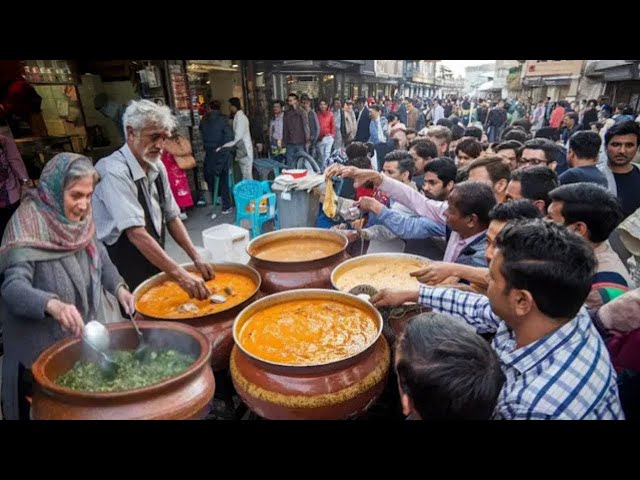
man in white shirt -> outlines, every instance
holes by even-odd
[[[252,180],[253,154],[253,148],[250,131],[249,120],[242,110],[239,97],[233,97],[229,99],[230,111],[234,117],[233,121],[234,139],[216,150],[218,151],[224,148],[235,146],[237,147],[236,156],[244,180]]]

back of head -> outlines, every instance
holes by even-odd
[[[534,138],[545,138],[555,142],[559,140],[560,136],[559,132],[557,128],[549,127],[543,127],[536,131]]]
[[[444,118],[440,118],[436,123],[437,126],[442,126],[451,129],[453,125],[453,123],[450,119]]]
[[[348,158],[351,159],[358,157],[366,156],[368,151],[367,147],[364,143],[360,142],[353,142],[346,147],[345,152]]]
[[[502,142],[507,141],[517,141],[521,143],[525,143],[527,141],[528,137],[527,133],[523,129],[517,128],[512,128],[509,130],[502,134],[501,140]]]
[[[438,140],[439,142],[450,143],[452,139],[452,134],[450,129],[446,127],[442,126],[434,126],[427,129],[427,137],[433,140]]]
[[[508,291],[514,288],[529,291],[539,311],[550,318],[562,320],[568,320],[574,318],[582,306],[590,290],[592,278],[597,264],[591,248],[584,239],[560,225],[539,219],[512,222],[506,225],[494,242],[503,259],[501,273],[505,278]]]
[[[487,420],[491,418],[505,379],[496,353],[486,341],[460,320],[444,314],[426,313],[413,318],[397,343],[396,352],[397,361],[396,366],[401,392],[409,397],[415,410],[422,420]]]
[[[436,158],[438,155],[437,147],[434,142],[427,138],[421,137],[422,138],[417,138],[411,141],[409,145],[409,149],[413,148],[418,156],[425,159],[430,158]]]
[[[241,110],[241,102],[239,98],[237,97],[233,97],[229,99],[229,104],[236,108],[237,110]]]
[[[539,200],[543,200],[545,205],[546,210],[551,202],[549,194],[553,189],[557,188],[559,184],[557,174],[548,168],[543,166],[535,166],[530,168],[514,170],[511,175],[511,180],[515,180],[521,182],[521,193],[524,198],[532,201]]]
[[[495,205],[488,214],[491,221],[497,220],[495,221],[508,222],[513,220],[526,219],[534,219],[543,217],[540,211],[530,200],[522,199]]]
[[[464,135],[466,137],[473,137],[477,139],[479,141],[481,141],[483,133],[482,129],[478,127],[474,126],[470,126],[470,127],[465,128]]]
[[[211,110],[216,111],[220,111],[221,109],[221,102],[218,100],[212,100],[209,104]]]
[[[563,202],[561,213],[567,226],[578,222],[584,222],[589,232],[589,238],[591,242],[600,243],[608,239],[611,234],[624,218],[621,206],[616,196],[603,187],[592,183],[581,182],[561,186],[551,191],[549,195],[553,202]]]
[[[597,159],[598,157],[602,142],[599,134],[592,131],[577,131],[569,138],[569,149],[574,152],[578,159]]]

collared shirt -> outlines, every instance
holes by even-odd
[[[270,129],[270,139],[272,145],[276,145],[278,140],[283,141],[283,131],[284,115],[284,111],[274,117],[271,122]]]
[[[418,303],[432,308],[436,312],[447,313],[463,319],[480,333],[497,332],[491,344],[499,357],[506,380],[500,393],[493,417],[497,419],[567,419],[571,420],[588,419],[624,419],[619,399],[615,373],[603,340],[593,325],[586,309],[582,308],[576,317],[542,338],[526,346],[517,348],[514,332],[493,312],[486,296],[447,288],[429,287],[421,285]]]
[[[236,146],[241,142],[243,143],[246,156],[240,157],[239,153],[235,154],[240,158],[249,158],[253,161],[253,146],[250,131],[250,127],[248,118],[242,110],[238,110],[234,116],[233,122],[234,138],[233,140],[224,144],[221,148],[226,148]],[[240,153],[243,150],[239,150]]]
[[[457,232],[453,231],[449,239],[443,260],[443,261],[448,262],[455,262],[459,257],[461,252],[475,240],[482,236],[486,234],[486,230],[485,230],[475,235],[463,239]]]
[[[180,210],[173,196],[168,180],[166,169],[161,161],[150,163],[150,167],[146,175],[142,168],[126,144],[120,149],[96,163],[96,168],[101,177],[101,181],[97,184],[93,195],[92,206],[98,239],[109,245],[113,245],[125,230],[132,227],[145,227],[145,213],[138,200],[138,191],[135,181],[143,179],[143,190],[146,198],[150,198],[150,211],[156,231],[160,234],[162,227],[162,213],[160,208],[159,195],[155,183],[157,176],[161,174],[164,190],[164,206],[165,219],[167,223],[179,216]]]

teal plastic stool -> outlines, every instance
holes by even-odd
[[[272,193],[269,181],[244,180],[235,185],[233,190],[236,206],[236,225],[240,225],[243,219],[247,219],[251,221],[251,239],[259,236],[262,232],[263,224],[268,221],[273,220],[276,230],[280,228],[277,212],[276,195]]]
[[[217,206],[217,202],[219,190],[219,184],[220,176],[216,176],[214,182],[214,188],[212,200],[213,202],[213,206],[212,213],[216,212]],[[234,183],[235,185],[233,169],[230,168],[228,177],[229,191],[231,199],[231,205],[235,204],[234,199]]]

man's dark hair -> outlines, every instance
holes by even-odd
[[[548,193],[559,186],[557,174],[549,168],[542,166],[535,166],[524,169],[518,169],[511,172],[511,180],[519,181],[521,184],[521,191],[523,198],[528,199],[533,201],[538,200],[543,200],[545,204],[545,211],[552,202]]]
[[[424,313],[413,318],[408,324],[397,344],[396,353],[398,360],[396,367],[399,383],[403,393],[410,398],[414,408],[422,420],[487,420],[491,418],[505,379],[498,356],[487,342],[459,319],[444,314],[434,313]]]
[[[443,184],[445,186],[451,181],[455,182],[457,170],[455,163],[449,157],[440,157],[434,159],[425,166],[425,174],[428,172],[433,172]]]
[[[305,93],[306,94],[302,94],[302,96],[300,98],[301,101],[311,101],[311,99],[309,95]]]
[[[470,157],[475,159],[481,155],[483,151],[481,143],[477,139],[468,137],[466,138],[462,138],[457,144],[455,150],[456,156],[460,150],[461,151]]]
[[[560,137],[559,131],[557,128],[549,127],[543,127],[536,131],[534,138],[536,139],[541,138],[545,138],[550,140],[554,142],[558,141]]]
[[[459,125],[456,123],[454,123],[451,128],[452,136],[452,141],[458,140],[464,137],[464,128]]]
[[[386,117],[389,122],[391,122],[398,118],[398,116],[396,113],[392,112],[391,112],[387,114]]]
[[[515,151],[517,159],[519,159],[522,152],[523,143],[513,140],[508,140],[510,141],[505,141],[497,145],[494,150],[496,152],[503,150],[511,149]]]
[[[563,226],[539,219],[512,222],[506,225],[496,239],[496,246],[504,260],[501,271],[506,281],[508,291],[515,288],[529,291],[540,311],[547,316],[556,319],[573,319],[584,303],[590,290],[597,263],[590,245],[583,239]]]
[[[551,201],[563,202],[561,213],[565,220],[565,225],[581,222],[585,223],[589,231],[589,239],[595,243],[601,243],[608,239],[611,234],[624,218],[620,203],[616,197],[602,186],[591,183],[580,182],[561,186],[551,191],[550,195]]]
[[[470,126],[465,128],[464,135],[466,137],[473,137],[477,139],[479,141],[481,141],[483,133],[482,129],[478,127],[474,126]]]
[[[527,134],[529,134],[532,126],[531,121],[525,118],[521,118],[513,122],[512,125],[514,127],[522,127]]]
[[[236,109],[241,110],[241,103],[239,98],[237,97],[233,97],[228,100],[229,104],[235,107]]]
[[[281,106],[282,108],[284,105],[284,104],[282,100],[274,100],[272,103],[272,107],[277,104]]]
[[[512,220],[523,219],[530,219],[541,218],[542,216],[540,210],[529,200],[523,199],[500,204],[493,207],[489,213],[489,217],[490,221],[496,220],[497,221],[508,222]]]
[[[453,124],[453,123],[450,119],[446,118],[440,118],[436,123],[437,126],[444,126],[450,129],[451,131]]]
[[[374,110],[378,112],[382,111],[381,110],[380,106],[376,104],[374,104],[369,107],[370,110]]]
[[[287,97],[293,97],[297,100],[299,100],[299,96],[295,93],[289,93]]]
[[[456,185],[451,195],[449,195],[449,205],[454,204],[461,214],[465,216],[475,214],[477,217],[480,225],[488,225],[489,221],[489,212],[496,204],[495,193],[486,183],[465,181]]]
[[[534,138],[536,139],[529,140],[525,142],[522,148],[523,150],[525,149],[542,150],[544,153],[547,160],[547,164],[554,162],[561,163],[564,154],[560,147],[553,142],[547,139],[541,138]]]
[[[212,100],[209,104],[211,110],[218,110],[218,112],[221,108],[221,102],[218,100]]]
[[[409,172],[409,180],[413,172],[414,167],[414,163],[413,158],[409,152],[405,150],[395,150],[384,156],[384,162],[398,162],[398,167],[400,174],[401,174],[407,171]]]
[[[517,128],[512,128],[501,136],[501,142],[510,141],[516,141],[523,144],[527,141],[528,137],[527,133],[523,129]]]
[[[425,137],[413,139],[409,144],[409,149],[414,148],[418,156],[425,159],[430,158],[435,158],[438,156],[438,152],[437,147],[433,141]]]
[[[592,131],[577,131],[569,138],[569,147],[576,155],[578,159],[597,159],[598,157],[602,142],[599,134]]]
[[[371,158],[366,155],[362,156],[358,156],[353,158],[349,158],[344,164],[348,166],[353,166],[362,169],[371,169],[372,167]]]
[[[417,131],[415,129],[411,128],[407,128],[405,131],[406,135],[415,134],[417,135]]]
[[[345,153],[349,159],[353,159],[357,157],[367,156],[368,151],[368,147],[364,143],[355,141],[346,146]]]
[[[636,135],[637,139],[637,143],[640,144],[640,126],[634,121],[624,121],[626,122],[621,122],[610,127],[605,134],[605,145],[609,146],[608,145],[615,135],[616,136],[627,135],[632,134]]]
[[[504,159],[502,157],[495,155],[491,155],[478,158],[474,160],[467,166],[468,172],[471,172],[474,168],[485,167],[490,177],[493,184],[497,183],[499,180],[503,179],[509,181],[511,173],[509,166],[504,163]]]

